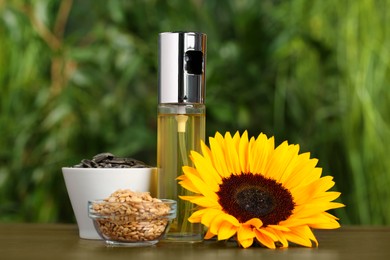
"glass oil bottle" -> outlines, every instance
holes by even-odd
[[[188,218],[196,209],[196,205],[180,199],[180,195],[193,195],[192,193],[184,189],[178,184],[177,177],[183,174],[182,166],[193,166],[189,156],[192,150],[200,152],[201,140],[205,140],[205,106],[204,102],[205,90],[205,82],[206,46],[207,37],[204,33],[190,32],[167,32],[159,34],[159,88],[157,152],[158,182],[158,197],[177,200],[177,217],[172,224],[166,236],[165,241],[186,242],[200,242],[203,238],[203,226],[199,223],[189,223]]]

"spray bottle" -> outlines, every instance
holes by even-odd
[[[193,224],[188,221],[188,217],[195,211],[195,205],[187,201],[182,200],[177,196],[193,194],[179,186],[176,178],[182,174],[182,166],[193,166],[189,156],[191,150],[200,152],[201,140],[205,140],[205,106],[204,102],[205,86],[206,42],[207,38],[205,34],[194,32],[168,32],[159,34],[159,90],[158,119],[157,162],[159,183],[158,188],[158,197],[163,198],[178,200],[177,217],[172,224],[165,240],[179,242],[201,242],[203,237],[203,229],[200,223]]]

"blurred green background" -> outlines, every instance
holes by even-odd
[[[74,218],[65,187],[61,171],[61,166],[71,166],[98,153],[108,151],[120,156],[130,156],[152,164],[156,164],[156,113],[157,109],[158,33],[165,31],[190,30],[201,31],[208,34],[207,86],[207,136],[213,135],[217,132],[248,130],[250,135],[257,136],[261,131],[276,138],[277,145],[285,140],[301,144],[301,152],[309,152],[318,159],[325,175],[332,175],[347,207],[336,212],[343,224],[378,225],[390,225],[390,53],[390,0],[361,0],[351,1],[329,0],[207,0],[173,0],[169,1],[145,0],[0,0],[0,221],[49,222],[73,222]]]

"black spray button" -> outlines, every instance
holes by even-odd
[[[186,72],[190,74],[201,75],[203,72],[203,54],[201,51],[197,51],[191,50],[185,53],[185,68]]]

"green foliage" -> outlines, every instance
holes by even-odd
[[[295,0],[281,1],[271,0],[185,1],[131,0],[86,0],[80,1],[64,0],[0,1],[0,221],[67,222],[73,221],[73,215],[62,178],[61,167],[75,164],[100,152],[108,151],[123,156],[131,156],[155,165],[156,143],[157,74],[157,33],[165,31],[192,30],[206,32],[208,37],[207,84],[207,134],[248,129],[250,135],[257,135],[261,132],[275,136],[278,143],[287,140],[301,145],[301,152],[310,151],[326,174],[334,175],[337,186],[347,207],[337,211],[342,223],[363,224],[390,224],[390,210],[386,203],[390,198],[390,160],[386,159],[390,151],[390,93],[387,89],[390,78],[390,31],[389,0],[328,1]]]

